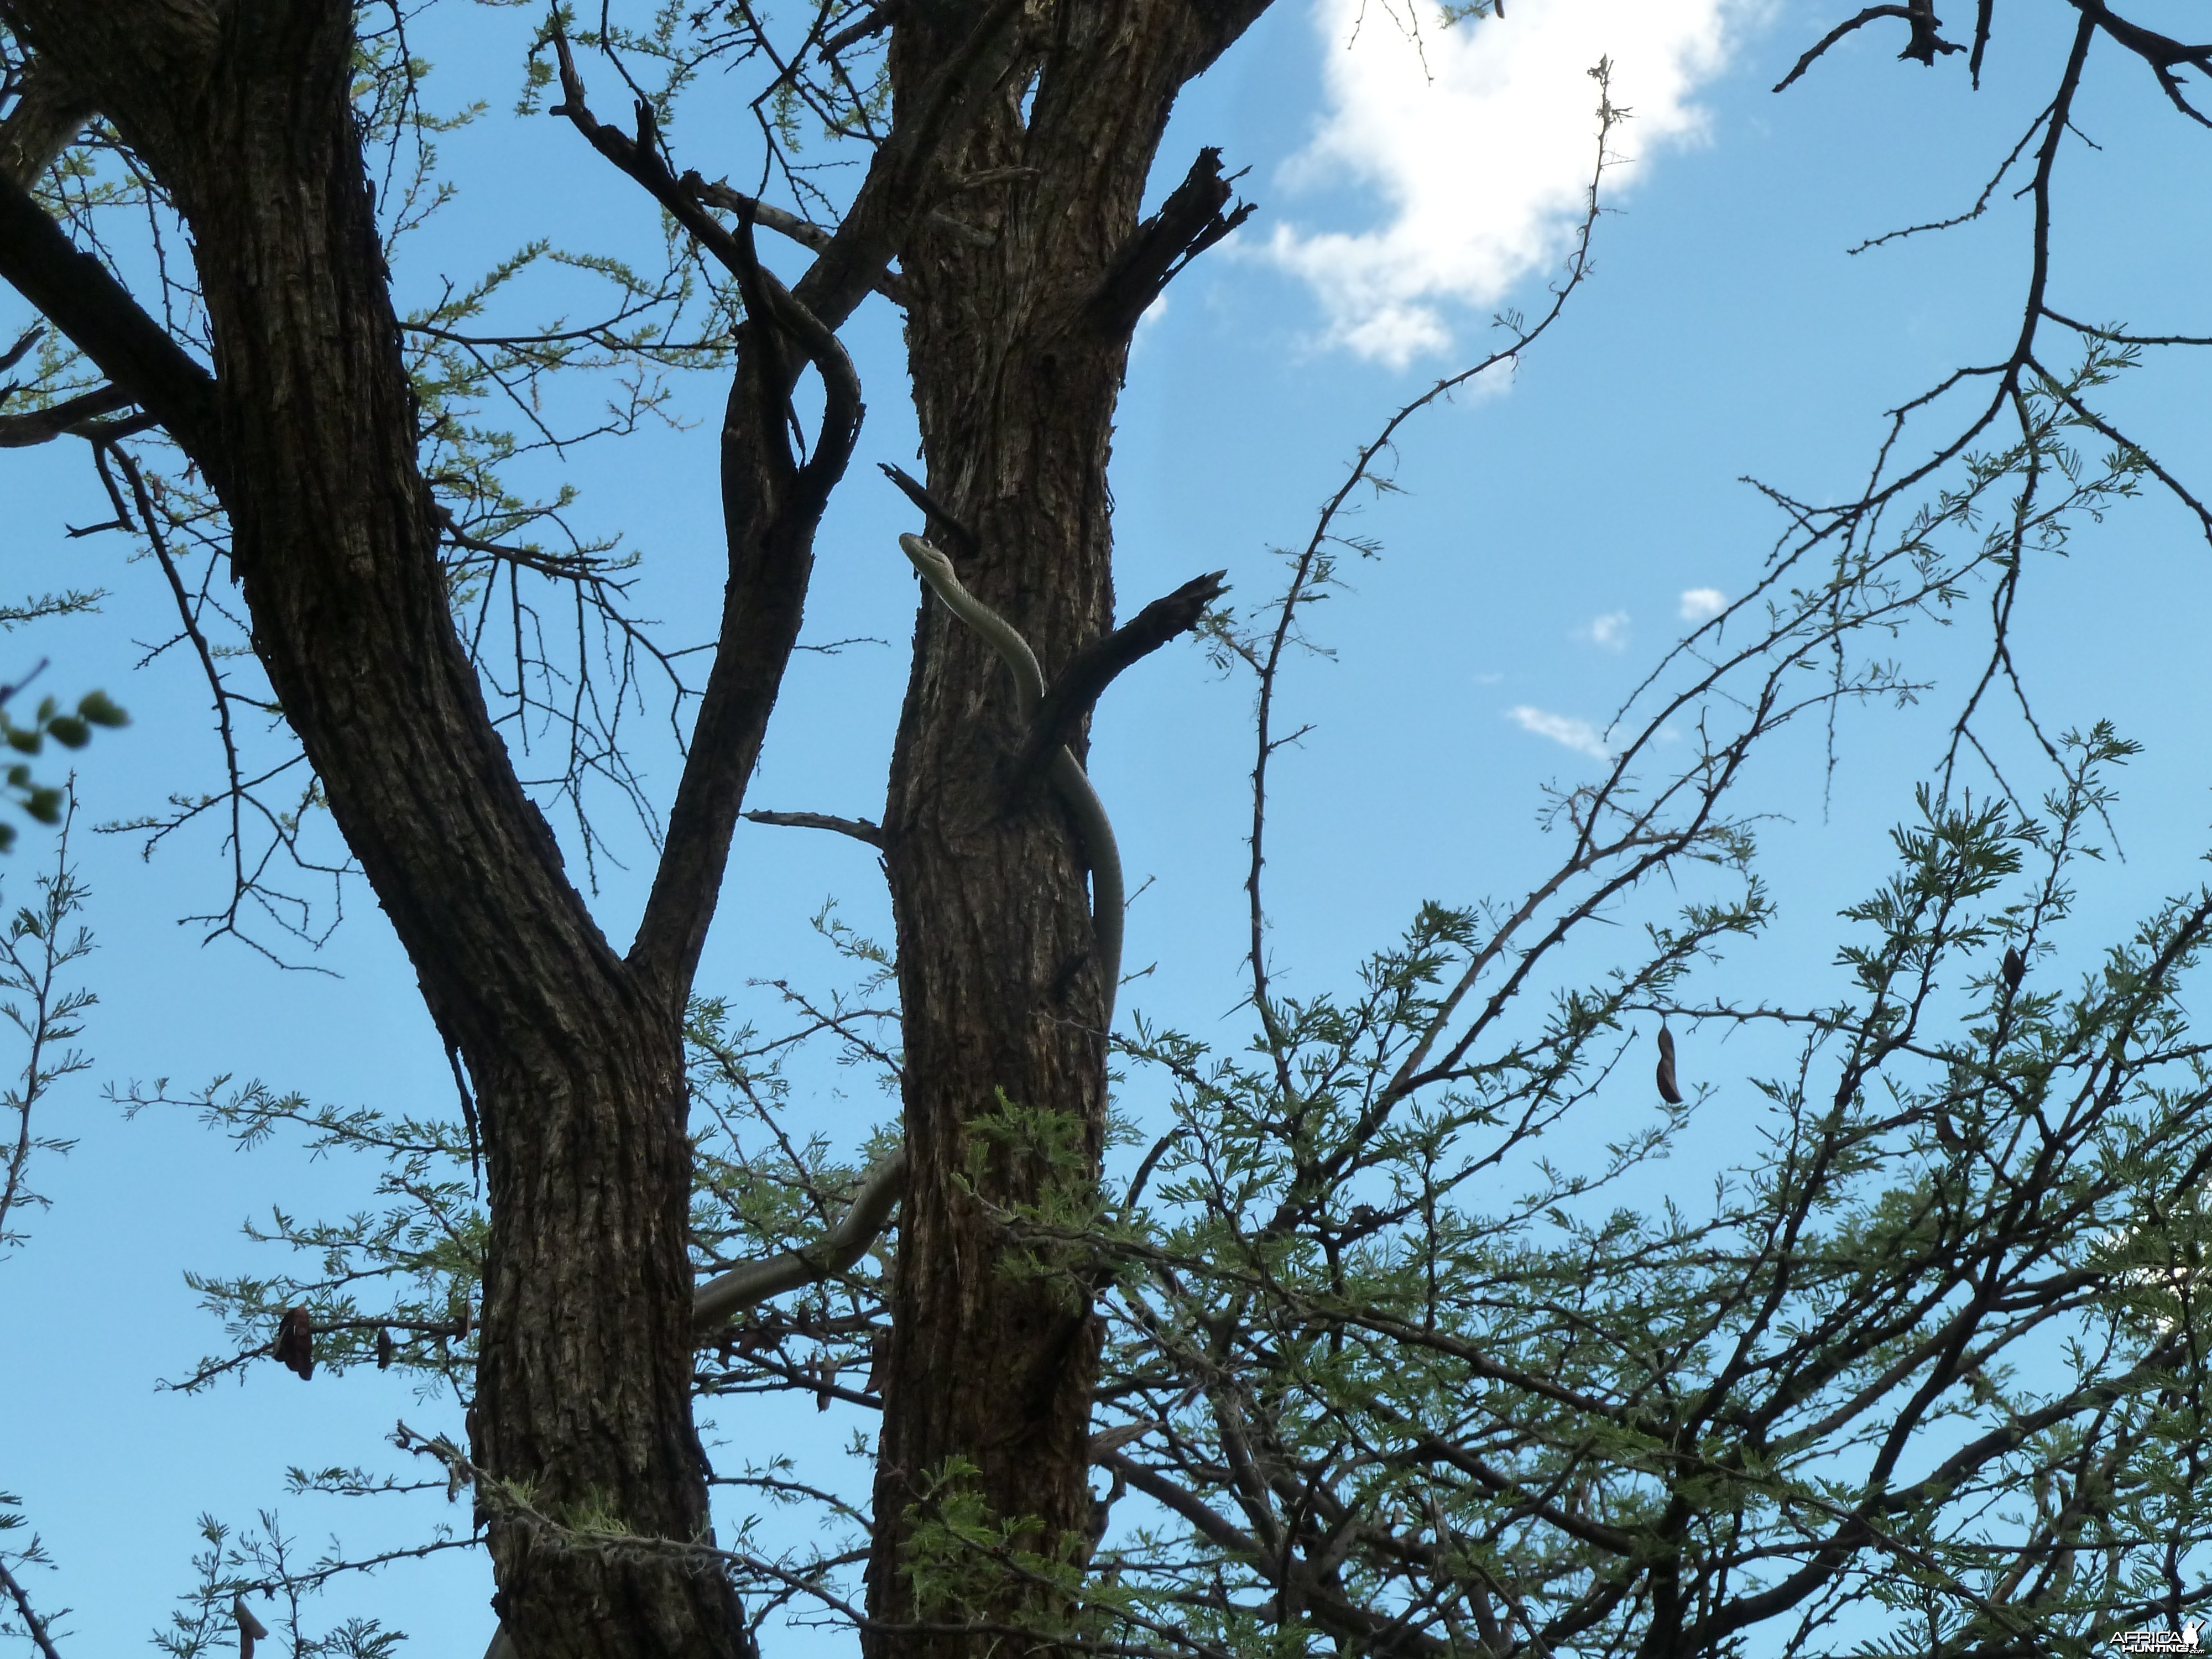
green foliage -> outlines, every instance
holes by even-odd
[[[307,1603],[332,1576],[336,1565],[327,1557],[312,1565],[298,1560],[295,1541],[283,1533],[273,1513],[263,1510],[254,1528],[240,1533],[206,1514],[198,1522],[200,1546],[191,1559],[197,1583],[179,1597],[167,1627],[151,1632],[150,1644],[173,1659],[210,1659],[240,1651],[240,1632],[233,1607],[242,1601],[253,1610],[294,1659],[390,1659],[408,1638],[404,1631],[386,1629],[376,1619],[354,1616],[318,1632],[307,1620]]]
[[[1454,1651],[1520,1644],[1625,1655],[1676,1617],[1705,1652],[1815,1642],[1841,1618],[1880,1644],[2086,1650],[2154,1596],[2165,1548],[2204,1551],[2202,1267],[2212,1085],[2184,996],[2212,924],[2212,892],[2177,896],[2118,947],[2097,945],[2075,917],[2073,884],[2116,802],[2108,778],[2136,752],[2106,726],[2061,744],[2058,783],[2039,810],[1932,785],[1892,839],[1894,872],[1844,915],[1832,1000],[1808,1006],[1692,993],[1774,927],[1751,817],[1729,806],[1749,755],[1795,719],[1923,689],[1895,664],[1846,647],[1952,607],[2136,486],[2136,457],[2084,465],[2065,399],[2117,369],[2093,354],[2075,383],[2033,394],[2021,442],[1960,468],[1885,546],[1819,530],[1772,570],[1753,641],[1684,647],[1603,779],[1549,798],[1558,864],[1517,896],[1425,906],[1339,991],[1286,995],[1257,975],[1250,1042],[1231,1052],[1137,1014],[1118,1109],[1156,1134],[1123,1185],[1121,1119],[1103,1147],[1115,1178],[1095,1184],[1090,1127],[1001,1095],[969,1121],[965,1181],[1000,1225],[1002,1270],[1052,1278],[1103,1318],[1108,1337],[1094,1421],[1096,1533],[1045,1540],[1034,1517],[995,1514],[957,1460],[924,1483],[902,1571],[934,1617],[1005,1616],[1011,1583],[1025,1640],[1272,1658],[1413,1630]],[[787,1023],[767,1032],[721,999],[694,1002],[685,1036],[695,1114],[695,1263],[703,1274],[806,1243],[832,1221],[891,1133],[844,1154],[786,1125],[795,1095],[896,1088],[891,956],[824,908],[816,925],[854,983],[827,997],[769,982]],[[278,1214],[258,1235],[308,1254],[314,1273],[196,1281],[239,1344],[186,1386],[257,1358],[281,1308],[309,1306],[331,1370],[360,1364],[378,1325],[441,1317],[473,1295],[483,1234],[460,1129],[218,1086],[193,1103],[247,1143],[283,1130],[380,1162],[382,1210],[325,1225]],[[893,1247],[888,1237],[851,1272],[732,1322],[697,1367],[702,1401],[783,1392],[859,1414],[873,1409]],[[745,1499],[816,1516],[822,1537],[775,1554],[632,1536],[602,1505],[537,1515],[524,1492],[483,1494],[579,1547],[696,1551],[752,1594],[852,1616],[872,1498],[818,1484],[776,1452],[716,1474]],[[1684,1033],[1689,1098],[1671,1106],[1645,1080],[1658,1019]],[[400,1358],[465,1399],[467,1342],[430,1336]],[[1224,614],[1210,637],[1224,664],[1272,662],[1267,638]],[[1716,1075],[1714,1036],[1732,1030],[1765,1060],[1747,1088]],[[1282,604],[1287,637],[1334,571],[1314,556]],[[331,1491],[406,1491],[393,1477],[331,1469],[298,1483]],[[1567,950],[1602,925],[1612,944],[1595,966]],[[1662,771],[1660,732],[1692,738]],[[2097,963],[2069,988],[2059,963]]]
[[[21,1063],[0,1103],[0,1258],[25,1242],[24,1216],[48,1202],[30,1183],[33,1158],[66,1153],[74,1141],[47,1132],[40,1121],[58,1083],[88,1068],[91,1061],[75,1044],[82,1033],[82,1017],[98,999],[83,987],[70,984],[70,969],[92,951],[90,933],[71,922],[88,896],[76,879],[68,842],[74,803],[66,797],[51,872],[40,878],[37,904],[19,908],[0,938],[0,1013],[22,1038]],[[0,1634],[20,1637],[47,1651],[68,1609],[37,1610],[21,1571],[55,1565],[36,1533],[20,1543],[9,1537],[28,1525],[19,1497],[0,1491]]]
[[[21,1589],[25,1567],[51,1571],[55,1565],[37,1534],[30,1534],[20,1543],[9,1539],[8,1534],[21,1533],[27,1527],[27,1518],[22,1512],[21,1498],[0,1490],[0,1589],[13,1585],[18,1592],[0,1598],[0,1638],[22,1637],[26,1641],[35,1639],[25,1617],[38,1619],[40,1626],[50,1631],[68,1615],[69,1608],[54,1608],[40,1615],[27,1605],[27,1591]]]
[[[461,1406],[472,1398],[476,1334],[470,1310],[478,1302],[486,1215],[473,1178],[471,1139],[465,1124],[366,1109],[318,1105],[255,1081],[239,1085],[220,1077],[195,1094],[171,1096],[166,1079],[118,1095],[131,1115],[156,1105],[188,1107],[241,1148],[255,1147],[284,1133],[318,1159],[342,1152],[381,1166],[374,1181],[377,1206],[333,1221],[304,1221],[279,1203],[245,1230],[251,1239],[286,1248],[313,1262],[308,1273],[221,1277],[187,1272],[186,1280],[236,1344],[231,1353],[210,1356],[172,1387],[194,1391],[265,1356],[278,1320],[289,1307],[305,1307],[315,1327],[314,1357],[319,1377],[377,1363],[380,1333],[392,1340],[389,1367],[413,1374]]]
[[[1048,1551],[1038,1549],[1042,1526],[1036,1517],[995,1515],[975,1484],[978,1470],[965,1460],[954,1456],[935,1470],[925,1470],[917,1484],[919,1498],[906,1511],[907,1535],[898,1569],[909,1584],[917,1618],[928,1621],[957,1623],[983,1616],[1004,1620],[1010,1610],[1004,1587],[1010,1576],[1026,1589],[1013,1601],[1013,1615],[1027,1635],[1048,1640],[1084,1636],[1097,1629],[1097,1620],[1079,1614],[1090,1540],[1078,1536],[1060,1536]]]
[[[75,750],[89,743],[94,727],[116,728],[128,724],[128,715],[101,691],[93,691],[79,700],[74,713],[64,712],[56,698],[43,698],[27,724],[17,724],[5,707],[19,687],[0,688],[0,742],[20,755],[39,756],[49,737],[60,746]],[[37,783],[27,763],[17,762],[8,764],[0,777],[16,806],[36,822],[52,827],[61,821],[67,796],[65,787]],[[15,826],[0,821],[0,853],[11,849],[17,833]]]
[[[1009,1247],[998,1257],[998,1272],[1060,1283],[1072,1309],[1082,1306],[1115,1268],[1116,1255],[1104,1245],[1108,1239],[1132,1237],[1095,1176],[1097,1157],[1088,1125],[1066,1112],[1019,1105],[999,1090],[993,1106],[967,1121],[966,1167],[959,1180],[964,1190],[985,1203],[1007,1231]],[[1127,1127],[1115,1124],[1108,1141],[1127,1143]]]
[[[2150,464],[2088,412],[2137,349],[2094,334],[2071,374],[2027,375],[2008,429],[1839,508],[1775,498],[1792,526],[1754,592],[1673,655],[1607,739],[1605,777],[1552,795],[1556,867],[1496,902],[1431,903],[1334,990],[1283,995],[1255,959],[1249,1044],[1230,1052],[1141,1014],[1124,1045],[1121,1111],[1161,1132],[1134,1169],[1094,1185],[1090,1126],[1000,1096],[968,1124],[970,1191],[993,1193],[1006,1270],[1051,1276],[1097,1306],[1109,1334],[1097,1406],[1098,1535],[1043,1540],[1035,1517],[994,1515],[957,1459],[925,1475],[902,1570],[933,1616],[1021,1618],[1006,1640],[1257,1658],[1322,1650],[1628,1652],[1676,1649],[1822,1650],[1848,1616],[1874,1649],[2084,1651],[2148,1606],[2202,1607],[2205,1557],[2203,1278],[2212,1077],[2186,1017],[2212,895],[2185,893],[2107,947],[2075,917],[2073,883],[2131,747],[2102,726],[2069,745],[2043,810],[1933,785],[1894,839],[1895,874],[1845,915],[1832,1004],[1690,994],[1773,925],[1749,816],[1729,804],[1749,756],[1795,719],[1923,695],[1929,681],[1865,648],[1987,594],[2140,489]],[[681,647],[657,645],[627,607],[634,554],[572,525],[574,490],[538,472],[573,443],[665,417],[669,375],[726,365],[737,299],[665,220],[659,252],[637,262],[532,240],[471,281],[399,292],[453,610],[517,752],[551,746],[550,783],[596,855],[583,790],[609,783],[653,824],[620,726],[649,669],[682,709]],[[287,1272],[190,1279],[228,1340],[177,1386],[197,1389],[262,1359],[281,1311],[307,1309],[329,1387],[397,1338],[390,1360],[459,1416],[471,1399],[485,1224],[466,1121],[334,1106],[222,1078],[184,1103],[245,1148],[273,1139],[367,1159],[374,1201],[337,1222],[271,1206],[251,1236],[291,1253]],[[690,1009],[695,1266],[708,1273],[814,1239],[897,1132],[795,1134],[793,1097],[897,1087],[890,955],[825,910],[817,922],[859,983],[823,999],[772,981],[787,1024],[768,1035],[719,999]],[[653,70],[636,93],[676,136],[681,91],[716,60],[772,59],[755,112],[790,200],[835,210],[799,147],[874,143],[888,91],[876,43],[818,69],[858,3],[806,13],[775,52],[768,18],[742,1],[571,39]],[[785,1392],[857,1414],[872,1409],[894,1246],[887,1237],[852,1271],[734,1323],[696,1368],[702,1401]],[[769,1607],[796,1601],[849,1621],[872,1494],[816,1486],[774,1454],[715,1478],[747,1498],[814,1515],[822,1536],[774,1556],[637,1536],[600,1502],[530,1517],[576,1547],[691,1552]],[[158,1644],[178,1656],[227,1649],[239,1589],[280,1589],[295,1653],[384,1654],[399,1638],[365,1623],[305,1632],[297,1597],[359,1561],[297,1561],[269,1515],[254,1533],[204,1523],[198,1585]],[[485,106],[434,114],[399,28],[366,12],[354,102],[386,161],[378,201],[387,254],[450,199],[433,141]],[[109,226],[140,221],[182,337],[205,331],[161,194],[97,125],[37,191],[94,248]],[[215,603],[227,542],[216,505],[180,469],[151,477],[152,524],[197,560],[179,620],[226,698],[276,714]],[[1273,675],[1351,556],[1380,549],[1324,521],[1277,608],[1207,619],[1216,662]],[[441,1447],[428,1483],[354,1467],[294,1471],[295,1491],[391,1495],[471,1479],[454,1438]],[[1654,1020],[1671,1018],[1697,1047],[1689,1101],[1670,1107],[1645,1084]],[[18,1017],[34,1048],[19,1110],[75,1062],[35,1057],[83,1005],[61,996]],[[64,886],[8,937],[40,973],[67,959]],[[1716,1074],[1720,1033],[1790,1046],[1747,1091]],[[46,341],[31,407],[94,384],[85,363]],[[42,708],[26,736],[71,746],[120,710]],[[245,798],[251,766],[149,829]],[[9,781],[34,817],[63,804],[19,766]],[[840,1073],[811,1073],[802,1055],[826,1036]],[[1611,927],[1605,967],[1566,946]],[[521,1484],[479,1496],[527,1511]],[[551,78],[533,54],[525,106]],[[270,815],[288,847],[301,813]]]
[[[1433,912],[1370,967],[1360,1000],[1283,1006],[1255,1066],[1212,1060],[1190,1039],[1152,1033],[1145,1047],[1178,1085],[1150,1234],[1120,1283],[1104,1393],[1136,1436],[1121,1455],[1206,1499],[1214,1520],[1191,1534],[1144,1524],[1100,1554],[1141,1607],[1231,1640],[1231,1609],[1280,1626],[1294,1589],[1320,1630],[1454,1606],[1471,1625],[1536,1630],[1594,1608],[1583,1651],[1627,1650],[1650,1614],[1634,1593],[1661,1569],[1695,1607],[1750,1599],[1856,1534],[1820,1598],[1820,1618],[1894,1614],[1955,1650],[1990,1640],[2087,1653],[2159,1579],[2168,1551],[2212,1547],[2212,1510],[2182,1474],[2204,1455],[2203,1181],[2212,1164],[2212,1073],[2189,1030],[2182,988],[2212,932],[2212,889],[2172,900],[2069,994],[2039,971],[2016,993],[1992,957],[2008,939],[2039,963],[2058,954],[2087,832],[2112,800],[2103,772],[2134,751],[2106,727],[2069,742],[2069,778],[2039,816],[1923,794],[1921,821],[1898,831],[1899,872],[1845,918],[1864,934],[1841,951],[1853,999],[1802,1015],[1759,1006],[1659,1004],[1680,1022],[1802,1032],[1793,1070],[1759,1083],[1767,1111],[1741,1127],[1708,1206],[1696,1209],[1644,1172],[1697,1119],[1638,1101],[1638,1068],[1607,1122],[1652,1112],[1652,1127],[1556,1156],[1538,1143],[1569,1103],[1620,1097],[1618,1030],[1667,968],[1666,944],[1753,931],[1756,913],[1714,909],[1668,933],[1654,969],[1557,997],[1551,1022],[1494,1062],[1409,1071],[1401,1056],[1430,1051],[1450,971],[1482,948],[1473,916]]]
[[[38,880],[39,899],[34,905],[19,907],[0,937],[0,1015],[22,1038],[22,1066],[0,1099],[9,1131],[0,1142],[0,1253],[23,1243],[22,1215],[47,1203],[29,1182],[34,1156],[66,1153],[75,1142],[44,1131],[38,1120],[57,1084],[90,1067],[90,1058],[75,1044],[82,1035],[82,1017],[98,1000],[91,990],[68,982],[74,969],[93,949],[92,935],[73,921],[89,896],[76,878],[69,848],[70,817],[65,814],[55,846],[53,866]]]

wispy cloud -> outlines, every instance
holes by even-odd
[[[1630,613],[1623,610],[1608,612],[1595,617],[1577,633],[1601,648],[1616,653],[1625,652],[1629,643],[1631,627]]]
[[[1683,591],[1680,597],[1680,616],[1685,622],[1701,623],[1720,614],[1727,608],[1728,599],[1720,590],[1711,587],[1698,587]]]
[[[1597,728],[1586,720],[1558,714],[1526,705],[1517,705],[1506,711],[1506,717],[1518,724],[1523,730],[1551,740],[1576,751],[1599,759],[1613,758]]]
[[[1147,344],[1150,337],[1167,314],[1170,305],[1170,295],[1163,291],[1140,315],[1131,338],[1131,356],[1134,356]]]
[[[1316,0],[1314,16],[1326,51],[1325,112],[1311,142],[1282,169],[1284,185],[1365,187],[1382,211],[1380,225],[1352,232],[1279,224],[1267,252],[1312,284],[1327,313],[1328,342],[1397,367],[1453,344],[1451,309],[1494,306],[1520,278],[1561,257],[1581,216],[1595,153],[1596,89],[1585,74],[1602,54],[1613,62],[1613,101],[1634,112],[1607,186],[1615,196],[1665,143],[1697,135],[1704,120],[1692,97],[1724,64],[1733,23],[1755,0],[1516,0],[1506,19],[1473,20],[1448,28],[1435,0]]]

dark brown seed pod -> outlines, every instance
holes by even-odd
[[[287,1310],[281,1318],[271,1351],[275,1358],[304,1380],[310,1380],[313,1370],[313,1324],[307,1310],[296,1306]]]
[[[1677,1083],[1674,1041],[1668,1026],[1663,1022],[1657,1038],[1660,1054],[1656,1076],[1658,1091],[1662,1099],[1670,1105],[1682,1103],[1684,1097]]]

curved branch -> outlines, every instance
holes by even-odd
[[[27,189],[37,184],[63,151],[96,113],[92,103],[69,86],[45,57],[33,59],[23,77],[15,106],[0,124],[0,173]]]
[[[716,647],[670,817],[662,855],[628,961],[668,1006],[680,1010],[726,873],[731,840],[789,656],[796,645],[819,518],[849,461],[865,411],[857,375],[830,321],[798,299],[761,265],[752,242],[753,216],[743,198],[734,235],[704,210],[694,193],[705,189],[694,173],[678,179],[663,155],[651,106],[639,102],[635,137],[616,131],[592,115],[566,37],[553,33],[563,98],[557,109],[603,155],[635,179],[735,276],[744,305],[720,449],[725,527],[730,571]],[[793,456],[787,430],[798,422],[790,398],[803,363],[811,363],[822,379],[825,401],[810,455],[802,462]]]
[[[698,1287],[695,1294],[693,1315],[695,1331],[702,1333],[766,1298],[842,1273],[859,1261],[884,1229],[904,1189],[908,1159],[903,1146],[878,1162],[866,1176],[844,1215],[812,1245],[734,1268]]]
[[[2181,89],[2182,83],[2175,70],[2185,66],[2212,76],[2212,44],[2187,44],[2133,22],[2116,14],[2101,0],[2072,0],[2085,25],[2094,25],[2123,48],[2136,56],[2150,69],[2162,90],[2177,109],[2201,125],[2212,126],[2212,120],[2189,102]]]
[[[108,441],[125,434],[113,425],[95,428],[88,423],[129,407],[137,400],[122,386],[110,385],[83,392],[40,409],[11,416],[0,416],[0,447],[28,447],[64,436],[87,436]]]
[[[809,309],[834,327],[849,315],[898,252],[915,219],[926,210],[938,157],[954,132],[985,101],[983,94],[1009,72],[1016,24],[1024,11],[1024,0],[995,0],[979,15],[965,42],[915,92],[912,117],[898,120],[880,147],[832,240],[792,289]]]
[[[1912,30],[1906,46],[1898,56],[1932,65],[1938,53],[1949,54],[1966,50],[1954,43],[1944,40],[1936,33],[1939,21],[1933,15],[1931,0],[1910,0],[1910,3],[1885,3],[1870,6],[1835,27],[1801,56],[1788,75],[1771,90],[1778,94],[1802,77],[1812,65],[1845,36],[1873,22],[1891,17],[1906,20]],[[1973,56],[1974,72],[1978,73],[1981,53],[1979,33]]]

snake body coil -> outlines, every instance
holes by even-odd
[[[903,1189],[908,1158],[903,1146],[868,1170],[845,1214],[814,1244],[732,1269],[696,1289],[694,1307],[694,1327],[708,1329],[766,1298],[845,1270],[859,1260],[878,1236]],[[1093,930],[1103,986],[1104,1024],[1110,1027],[1119,981],[1124,901],[1122,870],[1110,821],[1079,763],[1064,745],[1053,757],[1049,775],[1074,821],[1091,875]],[[1024,722],[1032,719],[1046,688],[1032,649],[1012,626],[963,588],[945,554],[920,537],[901,535],[901,547],[935,594],[952,613],[994,647],[1013,674],[1018,710]]]
[[[903,1145],[869,1170],[845,1213],[814,1244],[733,1268],[695,1290],[693,1326],[702,1332],[770,1297],[844,1271],[859,1261],[878,1235],[904,1189],[908,1156]],[[1091,878],[1092,922],[1102,982],[1104,1025],[1110,1028],[1118,990],[1125,899],[1121,866],[1111,823],[1079,763],[1064,744],[1052,758],[1049,775],[1075,823]],[[921,538],[902,533],[900,546],[932,590],[952,613],[995,648],[1013,675],[1018,715],[1027,723],[1046,691],[1041,671],[1030,646],[1012,626],[963,588],[945,554]],[[514,1659],[514,1645],[502,1624],[495,1632],[485,1659]]]
[[[1113,830],[1103,805],[1079,763],[1064,744],[1052,757],[1049,776],[1074,823],[1091,874],[1092,924],[1103,988],[1103,1024],[1110,1029],[1119,983],[1125,901],[1122,871]],[[1013,675],[1018,714],[1025,724],[1032,719],[1046,690],[1042,673],[1030,647],[1013,627],[963,587],[946,555],[922,538],[903,533],[898,539],[902,550],[933,591],[953,614],[994,647]]]

